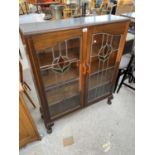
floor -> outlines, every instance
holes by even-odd
[[[47,134],[44,126],[43,121],[40,116],[38,102],[34,87],[30,73],[29,68],[24,71],[25,80],[28,82],[32,89],[31,95],[37,106],[36,110],[27,102],[28,106],[42,138],[42,140],[29,144],[20,150],[20,155],[100,155],[104,154],[109,155],[134,155],[135,149],[135,113],[135,96],[133,91],[128,88],[124,86],[120,90],[119,94],[115,94],[113,100],[112,105],[108,105],[105,99],[84,109],[80,110],[61,118],[54,122],[53,130],[53,134]],[[63,138],[73,136],[74,144],[64,147],[63,142]]]

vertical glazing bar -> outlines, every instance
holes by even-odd
[[[107,79],[106,75],[107,77],[107,73],[109,62],[110,56],[112,52],[112,49],[109,54],[108,60],[106,61],[106,65],[105,69],[106,67],[105,72],[105,78]],[[112,45],[113,37],[111,34],[111,38],[110,47]],[[110,38],[110,35],[109,36]],[[108,39],[107,38],[107,40],[108,40]]]
[[[68,56],[68,51],[67,40],[65,40],[66,53],[67,58]]]
[[[97,85],[95,93],[95,97],[97,97],[97,95],[98,83],[99,74],[100,68],[100,59],[99,61],[99,65],[98,72],[96,80],[97,79],[96,81],[97,83],[96,87]]]
[[[92,46],[94,39],[94,34],[92,37],[91,51],[90,58],[90,63],[89,61],[90,65],[90,71],[88,83],[88,89],[92,88],[91,87],[91,63],[92,57],[91,59],[92,53]],[[89,99],[89,90],[88,92],[88,101]]]
[[[112,45],[113,39],[113,35],[111,35],[111,43],[110,43],[111,48],[113,48],[111,45]],[[101,84],[103,80],[103,74],[101,77]],[[107,69],[106,72],[103,68],[104,71],[103,72],[105,71],[105,76],[106,74]],[[102,94],[102,90],[101,88],[101,93],[99,94]],[[107,66],[106,64],[106,66],[105,69]],[[109,61],[109,60],[108,59],[108,61]],[[108,63],[109,65],[109,62]],[[104,86],[104,83],[103,84]]]
[[[108,39],[108,34],[103,33],[102,36],[103,34],[102,41],[102,47],[100,48],[103,48],[103,42],[105,37],[104,36],[105,34],[106,38],[106,44],[104,45],[107,45]],[[98,86],[96,89],[96,98],[98,94],[98,88],[100,91],[99,87],[100,89],[100,84],[99,81],[97,86]],[[100,61],[100,60],[99,59],[99,61]],[[104,64],[104,63],[103,62],[103,64]],[[103,66],[103,65],[102,64],[102,66]],[[106,66],[107,68],[107,65]],[[102,68],[101,69],[102,71]],[[99,77],[99,74],[98,75]]]
[[[101,69],[102,69],[101,73],[102,71],[101,76],[101,84],[102,82],[102,78],[103,80],[102,76],[103,78],[104,66],[104,61]],[[103,33],[102,42],[102,46],[103,48],[103,43],[105,36],[104,38],[104,34]]]
[[[62,56],[61,49],[61,43],[58,44],[59,50],[59,55]]]
[[[53,61],[54,63],[55,56],[53,47],[52,50]]]
[[[99,80],[100,81],[98,85],[98,87],[100,87],[101,84],[102,84],[102,76],[103,76],[103,72],[105,71],[103,69],[104,68],[104,62],[102,62],[101,73],[100,73],[100,80]],[[105,39],[105,36],[104,36],[105,34],[102,34],[102,45],[101,46],[102,49],[104,46],[103,47],[104,39]],[[100,92],[99,91],[97,92],[99,95],[101,91]],[[101,88],[98,88],[99,90],[101,90]],[[99,92],[99,93],[98,92]]]

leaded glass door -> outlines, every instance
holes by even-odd
[[[37,51],[37,56],[39,63],[40,67],[40,71],[44,88],[46,98],[49,109],[50,114],[52,119],[54,119],[60,116],[72,111],[81,107],[81,98],[82,98],[80,90],[80,83],[81,79],[80,76],[81,54],[81,49],[82,45],[81,34],[77,35],[71,35],[73,36],[66,35],[62,41],[61,34],[59,36],[60,40],[56,37],[57,41],[53,41],[53,43],[47,48]]]
[[[88,87],[87,100],[87,104],[90,104],[95,101],[101,98],[103,98],[111,94],[112,92],[112,84],[113,86],[112,80],[115,72],[116,60],[117,55],[119,50],[121,37],[121,34],[115,34],[104,32],[97,32],[92,34],[90,38],[90,43],[91,41],[90,47],[88,53],[89,51],[88,65],[89,70],[88,79]]]

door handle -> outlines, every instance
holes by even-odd
[[[90,74],[90,64],[87,64],[87,73]]]
[[[86,64],[83,64],[83,74],[86,75],[87,71],[87,69]]]

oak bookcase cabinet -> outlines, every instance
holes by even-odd
[[[53,120],[73,111],[84,107],[102,99],[107,97],[109,105],[111,103],[113,88],[124,45],[129,23],[130,22],[127,18],[109,15],[104,16],[82,17],[81,18],[61,20],[52,22],[46,22],[23,24],[20,25],[20,32],[28,54],[36,86],[39,96],[41,106],[40,109],[46,127],[48,132],[52,132]]]

